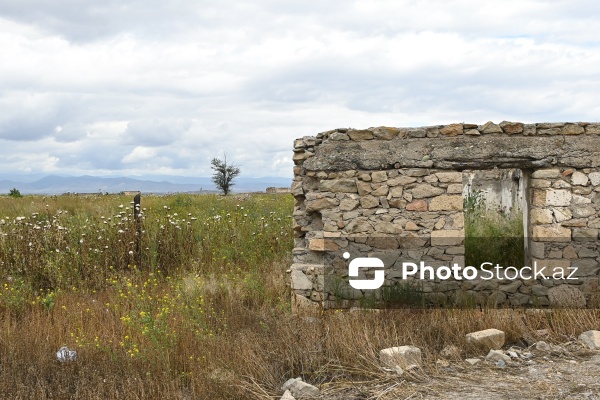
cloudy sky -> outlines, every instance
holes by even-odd
[[[460,122],[480,123],[507,120],[527,122],[574,121],[598,121],[600,107],[600,2],[589,0],[507,0],[499,1],[443,0],[328,0],[324,1],[288,0],[207,1],[171,0],[1,0],[0,5],[0,170],[4,175],[26,173],[111,176],[159,175],[211,176],[210,159],[227,151],[228,159],[241,166],[245,177],[292,176],[292,139],[339,127],[414,126]]]

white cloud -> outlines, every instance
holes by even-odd
[[[149,160],[153,158],[157,155],[157,151],[153,148],[141,147],[135,147],[130,153],[123,157],[122,162],[126,164],[143,162]]]
[[[403,126],[510,119],[523,121],[596,120],[600,102],[598,93],[600,50],[598,22],[600,3],[581,0],[568,1],[508,0],[500,3],[465,0],[361,0],[350,3],[337,0],[318,2],[262,0],[249,3],[120,0],[49,3],[36,0],[10,0],[0,3],[0,46],[4,55],[0,68],[0,168],[4,171],[21,171],[26,164],[32,171],[77,174],[101,174],[166,173],[191,176],[210,175],[210,159],[226,151],[246,176],[292,176],[291,147],[295,138],[338,127]],[[48,162],[31,163],[32,156]]]

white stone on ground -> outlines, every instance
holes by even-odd
[[[592,330],[584,332],[579,336],[579,340],[583,341],[589,348],[593,350],[600,349],[600,331],[595,330]]]
[[[487,329],[485,330],[469,333],[466,336],[466,340],[468,344],[471,344],[481,348],[487,351],[490,350],[501,349],[505,342],[505,333],[497,329]]]
[[[395,347],[384,349],[380,351],[380,361],[384,366],[392,368],[398,366],[405,369],[411,365],[422,366],[421,351],[418,347],[412,346],[401,346],[399,347]]]

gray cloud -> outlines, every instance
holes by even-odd
[[[509,119],[529,122],[552,120],[596,120],[598,114],[600,45],[598,41],[600,5],[590,1],[508,0],[497,4],[462,0],[319,2],[263,0],[246,4],[231,2],[204,2],[123,0],[46,2],[37,0],[8,0],[0,3],[0,45],[4,51],[0,70],[0,170],[81,174],[172,174],[196,176],[210,176],[210,159],[226,151],[248,176],[290,176],[292,139],[338,127],[411,126],[462,121],[480,123]]]
[[[126,143],[131,144],[154,147],[155,146],[164,146],[175,142],[186,132],[191,128],[191,121],[184,119],[160,119],[152,118],[132,121],[127,124],[127,129],[124,133]]]

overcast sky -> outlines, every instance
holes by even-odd
[[[507,120],[527,122],[574,121],[598,122],[600,103],[600,2],[583,0],[554,1],[388,0],[343,1],[269,0],[228,1],[150,0],[1,0],[0,5],[0,173],[35,173],[73,175],[138,175],[149,174],[211,176],[210,160],[227,151],[228,159],[241,166],[244,177],[292,176],[292,145],[295,138],[339,127],[416,126],[461,122],[480,123]]]

